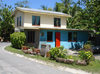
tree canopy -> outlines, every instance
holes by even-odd
[[[60,0],[63,2],[58,3],[57,1],[54,10],[55,8],[55,11],[66,13],[71,15],[72,17],[67,19],[67,27],[70,28],[80,29],[89,30],[94,30],[96,34],[100,34],[100,1],[98,0],[78,0],[75,4],[74,0]]]
[[[24,1],[19,1],[15,3],[15,7],[22,7],[29,8],[29,4],[28,6],[29,1],[27,0],[22,0]]]
[[[76,2],[73,0],[61,0],[61,2],[57,2],[55,3],[55,7],[53,8],[48,7],[44,5],[43,5],[40,7],[44,10],[54,11],[61,12],[68,14],[69,14],[73,17],[69,18],[66,18],[67,24],[66,23],[68,29],[69,28],[80,29],[87,30],[91,30],[95,31],[95,34],[100,34],[100,0],[79,0]],[[12,25],[14,22],[14,17],[12,15],[13,10],[12,9],[14,9],[16,7],[29,7],[28,0],[25,0],[19,1],[15,3],[15,7],[13,8],[12,8],[11,4],[10,6],[6,4],[2,4],[4,3],[2,1],[4,0],[0,0],[0,36],[4,37],[6,40],[6,36],[8,40],[9,39],[9,35],[13,32],[14,28],[14,26]]]
[[[10,14],[12,13],[12,9],[8,7],[6,7],[2,9],[1,16],[2,17],[0,25],[0,33],[1,31],[0,36],[4,38],[4,41],[6,41],[10,39],[10,34],[14,32],[14,26],[12,25],[14,22],[14,17]]]
[[[45,10],[53,11],[53,9],[49,7],[49,8],[46,6],[45,5],[41,5],[41,7],[44,11]]]
[[[13,8],[12,7],[11,5],[4,4],[2,0],[0,0],[0,38],[1,36],[4,40],[5,41],[9,41],[10,39],[10,34],[14,32],[14,24],[13,26],[14,22],[14,16],[12,15],[13,9],[14,9],[17,7],[30,7],[26,4],[28,4],[28,0],[18,1],[19,2],[15,3],[15,7]]]

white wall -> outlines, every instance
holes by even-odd
[[[41,15],[41,20],[40,18],[41,22],[41,27],[46,27],[49,28],[47,27],[51,28],[54,27],[53,16],[43,15]]]
[[[19,11],[17,11],[15,17],[15,27],[17,27],[17,17],[20,17],[21,15],[21,26],[23,26],[24,22],[24,18],[23,20],[24,16],[24,13]]]
[[[66,28],[67,27],[66,23],[67,25],[66,19],[67,18],[63,17],[61,19],[61,28]]]
[[[24,13],[19,11],[18,10],[15,14],[15,32],[20,32],[20,27],[23,27],[24,23]],[[20,17],[21,15],[21,26],[17,26],[17,17]]]
[[[54,18],[55,18],[55,16],[50,16],[50,15],[39,15],[40,14],[22,13],[20,12],[20,13],[17,13],[17,15],[16,16],[19,16],[22,15],[24,19],[23,19],[23,22],[24,22],[24,27],[37,27],[37,26],[32,26],[32,15],[34,16],[40,16],[40,26],[39,27],[43,27],[43,28],[46,28],[47,27],[47,28],[54,28]],[[65,17],[58,17],[58,18],[61,18],[61,28],[66,28],[66,18]],[[24,16],[23,15],[24,15]]]

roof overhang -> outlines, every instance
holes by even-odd
[[[37,27],[22,27],[21,29],[34,30],[58,30],[71,31],[82,31],[93,32],[90,30],[85,30],[79,29],[75,29],[63,28],[49,28]]]
[[[30,13],[43,15],[51,15],[63,17],[70,17],[72,16],[61,12],[57,12],[44,10],[34,9],[29,8],[25,8],[17,7],[14,12],[13,15],[15,15],[17,11],[20,11],[26,13]]]

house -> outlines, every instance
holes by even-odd
[[[68,29],[66,25],[66,19],[72,16],[69,15],[64,13],[51,11],[43,10],[36,9],[26,8],[17,7],[14,12],[15,20],[15,31],[17,32],[21,31],[25,32],[27,39],[27,43],[31,43],[32,44],[37,48],[41,48],[41,44],[49,44],[52,46],[50,47],[55,47],[64,46],[64,48],[69,49],[74,48],[78,48],[83,47],[84,43],[88,40],[88,31],[86,30],[72,29]]]

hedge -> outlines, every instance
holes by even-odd
[[[14,48],[19,48],[19,49],[24,45],[26,38],[26,36],[24,32],[14,32],[14,33],[10,35],[10,39],[11,43]]]

